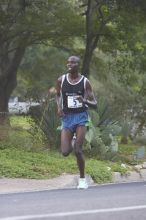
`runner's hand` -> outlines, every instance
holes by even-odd
[[[76,97],[77,99],[80,103],[84,103],[85,101],[85,99],[80,95]]]

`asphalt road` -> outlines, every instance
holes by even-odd
[[[106,185],[101,185],[90,188],[86,190],[69,189],[57,190],[49,190],[37,192],[18,193],[4,194],[0,194],[0,220],[26,220],[30,219],[37,220],[42,220],[46,219],[59,220],[146,220],[146,182],[140,182],[138,183],[110,184]]]

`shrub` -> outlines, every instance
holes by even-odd
[[[55,99],[47,99],[45,103],[44,103],[40,106],[32,107],[30,110],[30,114],[32,118],[34,123],[32,123],[32,130],[34,135],[43,133],[45,138],[51,147],[57,146],[59,143],[59,133],[57,129],[58,126],[60,121],[56,114],[57,110],[56,109],[56,104]]]

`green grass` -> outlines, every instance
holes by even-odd
[[[10,117],[10,123],[13,129],[14,127],[15,129],[17,128],[21,129],[19,128],[24,129],[30,129],[30,124],[31,118],[28,116],[14,116],[16,115]]]
[[[30,117],[26,116],[11,116],[10,119],[10,123],[11,127],[7,130],[7,139],[4,139],[6,140],[0,142],[0,149],[13,148],[22,149],[28,151],[28,150],[35,151],[39,151],[46,147],[46,143],[43,141],[42,134],[34,129],[36,128],[34,127],[33,126],[34,123],[33,123]]]
[[[0,142],[0,177],[18,178],[41,179],[47,179],[61,175],[62,173],[75,174],[79,174],[75,157],[72,153],[68,158],[62,156],[57,147],[52,147],[52,149],[48,149],[47,145],[42,140],[40,135],[32,135],[30,131],[31,127],[30,118],[27,117],[13,116],[10,119],[12,129],[10,129],[8,139]],[[119,161],[113,162],[106,160],[100,160],[94,159],[86,155],[86,174],[88,174],[93,178],[96,183],[112,182],[112,172],[119,172],[123,175],[131,169],[129,167],[125,168],[121,166],[122,161],[119,158]],[[137,148],[137,146],[129,144],[131,145],[120,145],[118,154],[126,157],[132,154]],[[55,148],[57,150],[51,150]]]
[[[119,152],[122,154],[127,155],[131,155],[137,150],[139,146],[138,145],[130,144],[124,145],[126,144],[120,144],[119,147]]]
[[[68,158],[64,158],[59,152],[50,151],[35,153],[37,152],[28,152],[23,150],[13,149],[5,149],[0,151],[0,176],[4,177],[15,178],[13,177],[22,178],[47,179],[61,175],[62,173],[77,174],[78,174],[78,170],[76,162],[74,155],[70,155]],[[112,172],[107,170],[107,163],[100,161],[87,159],[86,162],[86,173],[92,176],[95,181],[99,183],[104,182],[111,182]]]

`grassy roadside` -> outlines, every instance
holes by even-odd
[[[27,152],[22,150],[14,149],[4,149],[6,150],[1,150],[0,155],[0,176],[9,177],[13,178],[16,177],[23,178],[46,179],[58,176],[64,173],[76,174],[79,172],[78,171],[75,159],[72,155],[67,158],[62,157],[60,153],[54,152],[42,152],[38,153],[32,152]],[[108,172],[108,171],[104,162],[97,161],[87,160],[87,173],[93,176],[97,176],[95,179],[99,182],[103,182],[106,180],[110,181],[111,179],[111,172]]]
[[[47,179],[55,177],[60,175],[63,173],[78,174],[78,171],[74,155],[70,155],[68,158],[64,158],[59,152],[52,151],[40,152],[34,152],[26,151],[22,149],[17,149],[14,148],[10,149],[6,149],[0,150],[0,176],[3,177],[16,178],[43,179]],[[112,163],[108,161],[102,161],[86,158],[86,173],[90,175],[97,183],[106,182],[111,182],[112,178],[112,171],[119,171],[123,173],[127,171],[127,169],[121,167],[120,163]]]
[[[12,128],[9,141],[5,143],[0,143],[0,177],[18,178],[41,179],[47,179],[61,175],[63,173],[78,174],[78,170],[75,158],[73,154],[66,158],[63,157],[59,152],[59,150],[54,151],[46,148],[40,147],[42,143],[38,140],[33,143],[33,138],[29,132],[30,126],[28,122],[25,117],[19,117],[19,118],[15,116],[11,118]],[[102,161],[95,159],[91,159],[87,157],[86,160],[86,173],[90,175],[94,180],[94,181],[98,183],[111,182],[112,180],[112,172],[116,171],[118,172],[125,173],[131,168],[126,168],[121,166],[121,162]]]

